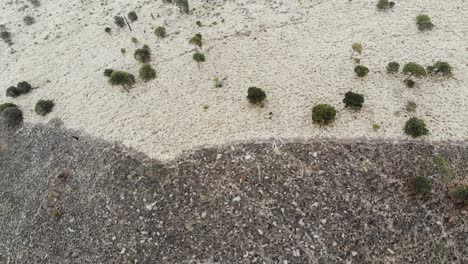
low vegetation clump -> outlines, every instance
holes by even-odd
[[[111,74],[115,71],[112,69],[105,69],[104,72],[104,76],[107,77],[111,77]]]
[[[363,49],[362,44],[360,43],[353,43],[352,45],[353,53],[354,56],[354,52],[355,53],[361,54]]]
[[[3,103],[5,104],[0,104],[0,115],[6,108],[11,107],[17,107],[17,105],[10,103]]]
[[[11,46],[12,44],[13,46],[13,43],[11,39],[11,33],[7,31],[3,31],[1,32],[0,33],[0,38],[6,43]]]
[[[193,55],[193,59],[198,63],[205,62],[205,55],[203,53],[197,52],[194,54]]]
[[[433,162],[437,167],[439,173],[443,176],[443,180],[447,181],[452,179],[454,175],[453,174],[452,169],[451,171],[449,163],[443,156],[439,155],[438,155],[433,158]]]
[[[110,34],[112,30],[111,29],[110,27],[106,27],[105,30],[106,33]]]
[[[441,61],[437,61],[434,65],[430,66],[427,67],[427,72],[432,75],[436,75],[441,74],[442,76],[449,77],[453,75],[452,71],[453,69],[451,65],[449,63]]]
[[[399,72],[400,65],[396,62],[390,62],[387,66],[387,73],[390,74],[395,74]]]
[[[28,82],[23,81],[19,83],[18,83],[16,87],[14,86],[9,87],[6,91],[6,96],[8,97],[12,97],[14,98],[19,96],[20,95],[29,93],[32,89],[32,87]]]
[[[195,47],[202,48],[203,42],[202,35],[199,33],[195,34],[189,41],[189,44],[195,45]]]
[[[51,112],[54,106],[54,105],[53,101],[49,100],[40,100],[36,103],[35,110],[36,114],[43,116],[44,116]]]
[[[135,85],[135,78],[132,74],[122,71],[113,71],[109,79],[110,84],[113,85],[120,85],[128,92],[129,92],[128,88],[130,88],[134,83]]]
[[[180,12],[187,14],[191,13],[190,12],[190,9],[188,0],[175,0],[175,5],[179,7]]]
[[[125,48],[121,48],[120,51],[122,54],[126,54],[126,49]]]
[[[135,11],[132,11],[127,14],[129,15],[127,15],[130,21],[133,22],[138,20],[138,17]]]
[[[359,65],[355,67],[354,71],[358,77],[364,77],[368,74],[369,70],[367,67],[360,65]]]
[[[386,10],[394,7],[395,3],[387,0],[379,0],[377,4],[377,9],[383,11],[381,10]]]
[[[144,45],[142,48],[135,50],[134,54],[134,58],[138,61],[142,63],[147,63],[151,60],[151,56],[150,49],[148,45]]]
[[[251,104],[258,104],[263,102],[266,98],[267,97],[265,92],[260,88],[256,87],[249,87],[247,93],[248,93],[247,98]]]
[[[407,110],[405,111],[411,112],[415,112],[417,108],[417,104],[416,103],[412,101],[408,101],[405,108]]]
[[[423,66],[413,62],[408,62],[410,63],[405,64],[403,68],[403,72],[405,75],[409,75],[406,80],[410,80],[408,79],[414,76],[414,77],[419,78],[426,77],[427,75],[427,73]]]
[[[459,186],[453,191],[452,192],[450,196],[453,199],[458,203],[463,204],[461,205],[467,206],[468,204],[468,187],[466,186]]]
[[[203,26],[201,22],[202,21],[196,21],[196,25],[199,27],[202,27]]]
[[[431,19],[428,15],[424,14],[421,14],[417,16],[416,21],[419,30],[422,31],[432,30],[434,26],[434,24],[432,24]]]
[[[146,64],[142,66],[139,71],[140,78],[145,81],[149,81],[155,78],[156,78],[156,71],[148,64]]]
[[[417,117],[411,117],[406,123],[404,128],[404,132],[408,135],[409,135],[415,138],[420,136],[427,135],[429,132],[423,119],[415,118]]]
[[[320,104],[315,106],[314,106],[312,110],[312,120],[314,124],[325,125],[327,125],[331,123],[335,120],[336,114],[336,109],[332,106],[328,104]]]
[[[413,88],[415,85],[416,84],[415,81],[414,81],[410,79],[409,79],[405,81],[407,87],[409,88]]]
[[[27,26],[28,24],[28,26],[33,24],[35,23],[35,19],[32,17],[28,15],[29,16],[25,16],[23,19],[23,21]]]
[[[343,99],[343,103],[345,103],[345,107],[349,107],[357,110],[362,108],[364,101],[364,96],[361,94],[356,93],[349,91],[345,94],[345,98]]]
[[[15,106],[16,107],[7,107],[2,111],[1,115],[8,126],[15,126],[20,125],[23,121],[23,116],[22,112],[19,108]]]
[[[39,0],[28,0],[28,2],[29,2],[35,7],[39,7],[41,4]]]
[[[137,38],[133,37],[131,39],[132,43],[137,44],[139,43],[137,42],[139,42]]]
[[[119,27],[121,28],[125,27],[125,19],[123,17],[119,16],[115,16],[114,19],[115,24]]]
[[[422,176],[417,176],[411,179],[411,186],[413,191],[417,194],[426,194],[430,193],[432,189],[432,185],[431,181],[427,178]]]
[[[163,27],[160,26],[156,28],[154,34],[155,32],[155,35],[159,38],[165,38],[166,36],[166,29]]]

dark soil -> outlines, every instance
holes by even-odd
[[[274,141],[255,144],[251,143],[195,151],[165,165],[120,146],[62,129],[59,125],[36,125],[13,130],[0,126],[0,263],[276,263],[468,263],[468,235],[467,212],[450,200],[447,193],[455,184],[467,181],[468,147],[466,143],[437,144],[424,142],[314,141],[297,143]],[[429,176],[434,188],[429,196],[416,196],[408,185],[409,179],[417,175]],[[441,172],[432,160],[437,155],[444,157],[450,165],[450,177]]]

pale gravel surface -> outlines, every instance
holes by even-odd
[[[67,128],[80,130],[106,140],[121,142],[153,157],[167,160],[186,150],[203,145],[217,145],[237,140],[279,138],[383,138],[406,139],[401,129],[409,116],[403,109],[408,99],[418,103],[418,110],[414,115],[425,119],[431,133],[426,140],[468,140],[468,65],[468,25],[465,21],[468,16],[468,3],[464,0],[398,0],[393,11],[377,12],[374,1],[353,0],[309,1],[250,1],[246,0],[205,3],[190,1],[197,12],[189,16],[180,15],[175,7],[161,5],[161,1],[81,1],[57,0],[43,2],[41,8],[18,11],[24,1],[0,1],[0,22],[12,32],[14,45],[10,48],[0,42],[0,102],[15,102],[22,108],[28,122],[44,122],[55,117],[62,118]],[[132,57],[133,50],[146,43],[154,51],[152,64],[157,70],[158,78],[146,84],[139,82],[129,95],[108,84],[102,74],[105,68],[125,69],[137,75],[139,65]],[[386,63],[396,60],[402,64],[413,60],[426,66],[442,59],[453,65],[456,79],[429,78],[419,81],[418,87],[409,90],[402,82],[403,76],[388,76],[385,72]],[[339,109],[336,123],[332,127],[320,128],[311,124],[311,107],[318,103],[332,103]],[[354,62],[349,59],[352,42],[363,42],[362,63],[370,68],[370,75],[362,80],[354,76]],[[204,51],[208,60],[199,67],[191,59],[193,51],[187,40],[198,31],[205,37]],[[344,110],[341,101],[348,89],[366,95],[365,107],[359,112]],[[245,98],[247,88],[252,85],[260,86],[267,92],[268,102],[264,108],[251,107]],[[28,95],[12,100],[5,97],[4,89],[22,80],[28,81],[38,88]],[[124,14],[135,9],[140,18],[133,26],[134,31],[117,29],[113,23],[113,15]],[[33,111],[35,102],[40,99],[54,99],[56,107],[48,117],[38,117]],[[429,14],[436,26],[432,31],[422,33],[417,30],[414,18],[421,12]],[[153,28],[165,24],[169,35],[165,40],[158,40],[153,33]],[[222,89],[213,89],[213,78],[216,74],[228,79]],[[22,20],[29,13],[38,21],[30,27],[24,26]],[[106,26],[111,26],[114,32],[110,36],[103,31]],[[375,122],[381,125],[381,131],[373,132],[372,126]],[[198,19],[206,26],[199,28],[194,24]],[[127,48],[127,56],[120,55],[120,48]],[[141,43],[135,46],[130,40],[133,36]],[[152,21],[150,12],[159,17]]]
[[[28,125],[18,130],[8,130],[0,125],[0,263],[94,263],[241,264],[262,263],[274,264],[335,263],[468,263],[468,213],[448,199],[447,191],[453,184],[468,181],[468,148],[466,143],[448,144],[414,142],[336,141],[310,141],[301,143],[273,141],[257,144],[248,143],[196,151],[165,164],[160,163],[126,148],[55,126]],[[434,187],[429,197],[417,197],[409,189],[408,180],[415,175],[424,175],[430,178]],[[454,177],[448,183],[431,160],[438,154],[446,158]],[[64,213],[59,219],[54,216],[54,209]]]

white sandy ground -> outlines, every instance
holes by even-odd
[[[313,0],[256,1],[252,0],[224,1],[191,1],[191,6],[197,10],[191,15],[181,15],[173,5],[162,5],[162,0],[146,1],[100,0],[67,0],[41,1],[43,6],[19,11],[26,1],[4,0],[0,2],[0,21],[13,35],[13,47],[0,42],[0,102],[14,102],[24,110],[26,122],[47,122],[54,117],[62,119],[66,127],[79,130],[107,140],[121,142],[155,158],[170,159],[182,152],[201,145],[216,145],[239,140],[275,138],[372,138],[405,139],[402,129],[406,120],[413,115],[425,119],[431,134],[422,140],[468,140],[468,0],[396,0],[394,11],[380,12],[375,9],[376,0]],[[110,86],[102,73],[105,68],[124,69],[138,76],[139,63],[133,59],[133,50],[147,43],[152,51],[152,63],[159,77],[148,83],[138,82],[129,95],[120,88]],[[397,61],[402,65],[410,60],[427,66],[438,60],[448,61],[454,68],[455,79],[429,77],[419,81],[416,89],[405,88],[402,75],[390,76],[384,71],[388,62]],[[317,103],[331,103],[338,109],[337,120],[331,127],[320,128],[311,123],[311,108]],[[361,63],[370,69],[369,75],[361,79],[354,75],[355,63],[350,59],[352,42],[361,42],[364,47]],[[205,39],[203,50],[208,60],[199,67],[192,59],[193,49],[187,40],[199,31]],[[345,109],[342,100],[348,90],[365,94],[365,107],[359,113]],[[264,89],[269,97],[264,108],[250,106],[246,98],[247,87],[255,85]],[[13,99],[5,97],[4,89],[24,79],[37,88],[30,94]],[[132,25],[134,31],[119,29],[113,24],[113,16],[126,14],[135,9],[140,19]],[[37,116],[33,110],[38,99],[53,99],[56,104],[54,111],[46,117]],[[430,15],[436,27],[430,32],[418,32],[414,17],[423,12]],[[164,24],[170,36],[160,41],[153,33],[154,28]],[[419,104],[416,114],[408,114],[403,109],[409,99]],[[228,77],[223,88],[214,88],[213,80],[215,76]],[[33,26],[25,26],[22,20],[28,13],[38,21]],[[113,27],[112,36],[103,32],[106,26]],[[375,133],[372,128],[373,123],[381,124],[381,129]],[[131,42],[132,36],[140,40],[138,46]],[[205,25],[200,28],[195,23],[198,19]],[[120,53],[121,48],[128,50],[126,56]],[[158,17],[153,20],[150,13]]]

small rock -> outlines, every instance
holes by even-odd
[[[242,198],[238,196],[234,198],[233,197],[232,202],[240,202],[241,199]]]
[[[359,254],[355,251],[352,251],[351,253],[353,257],[357,256]]]

